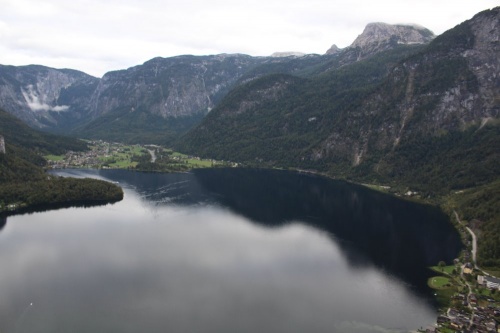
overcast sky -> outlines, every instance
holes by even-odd
[[[0,64],[9,65],[39,64],[57,68],[74,68],[99,77],[107,71],[126,68],[137,65],[157,56],[166,57],[184,54],[203,55],[225,53],[241,53],[257,56],[266,56],[278,51],[293,51],[322,54],[333,44],[343,47],[349,46],[369,22],[404,23],[418,23],[439,34],[470,18],[478,12],[498,5],[498,0],[273,0],[84,0],[0,0]]]

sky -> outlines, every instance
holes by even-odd
[[[289,51],[324,54],[333,43],[342,48],[350,45],[369,22],[399,23],[414,23],[424,26],[438,35],[475,15],[480,11],[498,6],[498,0],[274,0],[101,0],[0,0],[0,65],[19,65],[37,64],[57,68],[72,68],[100,77],[106,72],[135,66],[155,57],[168,57],[185,54],[202,55],[226,53],[241,53],[256,56],[266,56],[276,52]]]

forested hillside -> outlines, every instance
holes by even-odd
[[[419,197],[437,203],[442,196],[472,188],[478,189],[476,197],[492,194],[480,210],[490,211],[500,204],[497,181],[500,174],[500,89],[500,46],[497,39],[500,34],[500,7],[483,12],[437,37],[428,46],[401,46],[358,61],[302,78],[285,74],[276,74],[265,76],[236,88],[195,128],[178,141],[177,149],[186,153],[229,160],[249,165],[268,167],[288,167],[322,172],[334,177],[387,185],[399,193],[417,192]],[[500,249],[492,238],[500,223],[500,216],[493,214],[482,215],[484,219],[484,241],[480,253],[485,265],[500,264]],[[457,209],[466,209],[471,197],[453,200]]]
[[[0,212],[7,211],[20,211],[48,207],[56,208],[65,206],[113,202],[121,199],[123,195],[122,189],[113,184],[103,181],[88,179],[69,179],[56,177],[46,174],[42,168],[47,163],[41,154],[59,154],[69,150],[81,150],[86,149],[86,145],[79,140],[41,133],[32,129],[4,111],[0,109],[0,133],[3,137],[5,142],[5,153],[0,152]]]

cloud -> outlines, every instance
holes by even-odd
[[[264,56],[280,51],[297,51],[307,53],[324,53],[333,43],[345,48],[362,32],[366,24],[374,21],[392,23],[408,22],[420,24],[439,34],[469,18],[480,11],[497,5],[497,0],[488,0],[472,2],[468,0],[447,0],[437,1],[381,0],[376,2],[364,0],[255,0],[250,5],[234,0],[216,0],[208,2],[199,0],[172,1],[146,0],[109,1],[83,0],[69,2],[65,0],[0,0],[0,63],[13,65],[40,64],[57,68],[74,68],[101,77],[106,71],[126,68],[137,65],[157,56],[166,57],[184,54],[198,55],[224,53],[244,53],[256,56]]]
[[[69,110],[69,106],[63,105],[50,106],[50,105],[42,101],[37,93],[33,90],[33,86],[29,85],[26,92],[23,88],[22,93],[25,99],[27,104],[32,111],[46,111],[63,112]]]

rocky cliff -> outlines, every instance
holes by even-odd
[[[0,100],[2,108],[34,127],[53,127],[64,126],[68,123],[76,122],[87,114],[89,110],[88,101],[100,80],[82,72],[66,69],[55,69],[36,65],[16,67],[0,65]]]
[[[260,60],[244,55],[216,55],[203,57],[191,56],[182,56],[170,58],[155,58],[142,65],[125,70],[107,73],[100,82],[91,99],[91,108],[94,115],[105,114],[119,108],[124,108],[134,112],[142,108],[153,114],[166,118],[171,117],[182,117],[208,113],[218,101],[250,67],[255,66]]]
[[[342,58],[341,63],[347,64],[364,59],[375,54],[389,50],[401,45],[417,45],[428,44],[435,36],[433,32],[428,29],[415,24],[402,24],[394,25],[378,22],[380,23],[371,23],[366,26],[362,34],[359,35],[349,47],[340,50],[335,44],[325,53],[328,55],[338,55]]]

